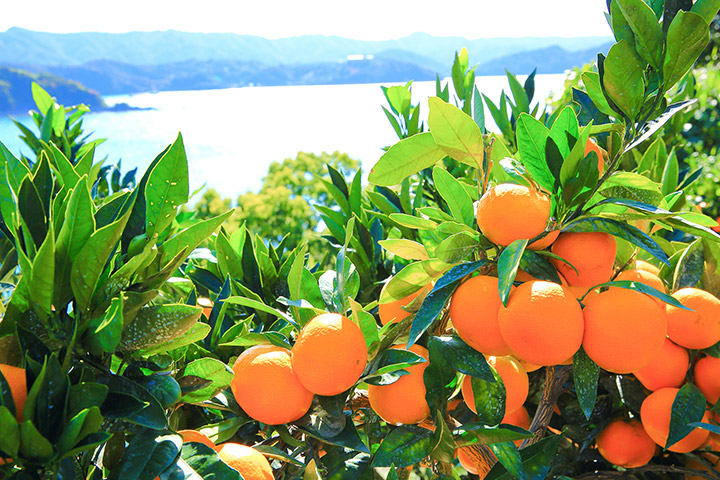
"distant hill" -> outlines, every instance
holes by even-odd
[[[313,64],[345,60],[350,55],[379,55],[385,52],[403,52],[404,58],[392,57],[406,62],[412,58],[412,62],[446,76],[449,72],[454,52],[464,47],[468,48],[471,64],[482,64],[501,57],[524,51],[549,47],[556,45],[568,51],[582,51],[609,41],[610,37],[582,37],[578,38],[544,37],[469,39],[461,37],[440,37],[419,33],[398,39],[383,41],[364,41],[331,36],[302,36],[271,40],[260,37],[234,34],[205,34],[174,31],[138,32],[116,34],[91,32],[67,34],[57,34],[12,28],[0,34],[0,64],[59,65],[78,65],[97,60],[108,60],[137,65],[156,65],[194,60],[199,61],[219,60],[226,61],[253,62],[270,66],[294,64]]]
[[[77,82],[71,81],[46,73],[34,73],[22,70],[0,66],[0,111],[16,113],[25,113],[30,109],[35,107],[31,91],[31,85],[33,81],[37,83],[52,95],[59,99],[64,105],[74,105],[83,103],[96,111],[107,107],[99,94],[84,87]]]
[[[476,75],[504,75],[506,70],[516,74],[528,74],[536,68],[538,74],[561,73],[573,67],[579,67],[596,59],[598,52],[607,53],[613,43],[609,42],[591,49],[580,51],[568,51],[558,46],[554,46],[517,53],[501,57],[479,65],[476,69]]]

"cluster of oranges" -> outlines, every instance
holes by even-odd
[[[614,237],[604,232],[560,232],[546,229],[550,223],[551,199],[542,193],[522,185],[500,184],[488,190],[478,203],[477,222],[482,234],[496,245],[506,246],[519,239],[533,240],[528,248],[535,250],[549,249],[561,283],[539,280],[520,270],[515,280],[522,283],[512,288],[506,307],[500,301],[499,280],[492,272],[471,277],[459,286],[450,300],[449,317],[455,332],[469,345],[483,354],[498,373],[506,388],[506,415],[521,417],[528,391],[528,372],[546,366],[570,364],[580,348],[601,368],[614,374],[633,374],[650,392],[642,407],[640,419],[617,419],[611,422],[597,439],[599,451],[610,462],[627,468],[646,464],[654,454],[657,446],[666,447],[673,399],[690,376],[712,406],[720,396],[720,359],[696,353],[694,365],[690,370],[691,352],[709,347],[720,341],[720,300],[708,292],[697,288],[684,288],[669,293],[657,267],[639,259],[623,271],[615,272],[617,246]],[[611,280],[626,280],[648,285],[663,293],[668,293],[688,309],[677,307],[635,290],[617,287],[601,289],[594,287]],[[697,428],[682,440],[670,447],[670,451],[691,452],[710,442],[716,451],[720,446],[718,436]],[[422,291],[402,300],[379,306],[382,323],[397,321],[407,314],[404,310]],[[475,410],[471,380],[467,376],[462,383],[462,395],[468,407]],[[391,307],[397,314],[391,319],[382,317]],[[703,421],[713,418],[706,414]]]

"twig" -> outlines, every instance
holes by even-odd
[[[524,448],[537,442],[542,438],[550,422],[556,402],[563,390],[563,386],[570,376],[572,367],[568,365],[566,366],[550,366],[546,367],[546,371],[545,384],[542,392],[541,399],[531,424],[530,429],[534,436],[523,441],[520,448]]]

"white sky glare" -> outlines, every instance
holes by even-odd
[[[457,36],[471,39],[494,37],[557,36],[566,37],[589,36],[607,36],[611,33],[604,17],[606,6],[605,0],[382,0],[347,1],[341,0],[174,0],[126,0],[122,1],[92,0],[45,0],[19,1],[3,0],[0,31],[13,27],[59,33],[91,31],[102,32],[154,31],[171,29],[190,32],[220,32],[279,38],[301,35],[332,35],[363,40],[383,40],[403,37],[418,31],[437,36]]]

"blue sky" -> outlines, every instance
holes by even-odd
[[[0,19],[0,32],[15,26],[39,31],[60,32],[98,31],[105,32],[148,31],[171,29],[196,32],[228,32],[276,38],[312,34],[333,35],[366,40],[379,40],[403,37],[414,32],[424,32],[439,36],[459,36],[470,38],[540,36],[605,36],[611,33],[603,15],[606,9],[605,0],[380,0],[347,1],[343,0],[169,0],[126,0],[122,1],[92,0],[35,0],[31,1],[6,1]]]

